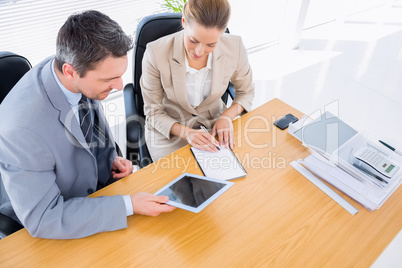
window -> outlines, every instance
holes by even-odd
[[[119,23],[127,34],[133,35],[136,27],[141,18],[149,14],[162,12],[163,8],[161,4],[164,0],[122,0],[110,1],[100,0],[92,1],[70,0],[0,0],[0,50],[10,51],[25,56],[30,61],[33,66],[40,62],[47,57],[55,54],[56,37],[59,29],[63,24],[69,15],[79,11],[94,9],[98,10],[106,14]],[[131,79],[130,71],[128,70],[123,78],[127,84]],[[129,62],[129,67],[131,70],[131,65]]]

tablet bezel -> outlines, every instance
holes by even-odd
[[[178,177],[174,180],[172,181],[156,192],[155,191],[154,195],[158,195],[171,186],[186,176],[204,180],[220,183],[225,185],[221,189],[215,193],[209,198],[202,203],[202,204],[197,207],[195,207],[189,206],[184,204],[169,200],[166,204],[173,206],[196,213],[200,212],[201,211],[208,205],[227,190],[232,186],[234,185],[234,182],[216,179],[188,173],[184,173]]]

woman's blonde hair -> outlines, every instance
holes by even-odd
[[[183,15],[186,21],[189,23],[195,22],[207,28],[217,28],[221,30],[226,29],[229,21],[231,11],[230,10],[230,5],[228,0],[188,0],[185,4],[183,8]]]

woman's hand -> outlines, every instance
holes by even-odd
[[[226,148],[230,148],[233,149],[235,143],[234,136],[234,132],[233,127],[232,120],[229,116],[221,115],[217,120],[212,130],[212,135],[214,138],[216,134],[218,134],[219,144],[221,148],[224,144]]]
[[[171,135],[177,136],[185,140],[194,147],[203,150],[214,152],[218,151],[217,147],[219,144],[215,138],[205,131],[201,129],[193,129],[185,126],[178,123],[175,123],[172,127],[170,131]]]
[[[188,128],[187,130],[186,128],[186,132],[185,136],[189,144],[190,144],[194,147],[203,150],[213,152],[218,152],[218,147],[217,149],[218,144],[217,140],[211,135],[202,129],[198,130]]]

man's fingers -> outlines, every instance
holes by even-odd
[[[132,162],[126,159],[117,156],[112,166],[112,174],[114,179],[119,179],[124,177],[127,176],[132,173],[133,169],[133,167]]]
[[[160,207],[160,212],[170,212],[176,209],[176,207],[164,204],[161,204]]]
[[[120,170],[125,170],[126,168],[122,162],[121,160],[122,158],[118,156],[115,157],[112,167],[113,166],[115,169]]]
[[[169,199],[168,196],[157,196],[153,195],[154,199],[153,197],[153,200],[150,201],[152,201],[163,204],[167,202],[168,202]]]
[[[112,174],[113,178],[116,179],[120,179],[126,176],[124,173],[118,173],[113,171]]]

